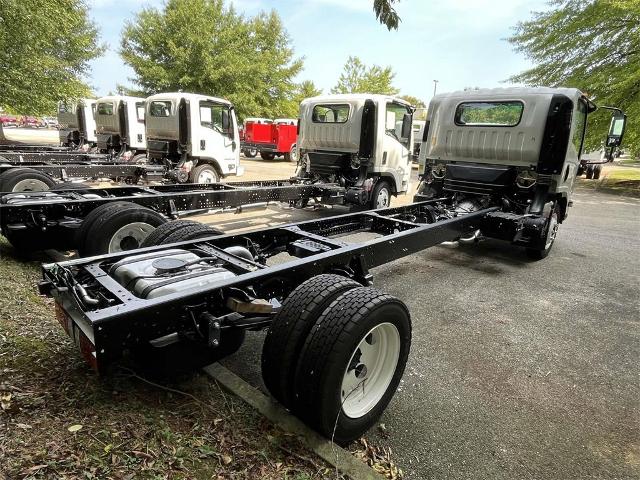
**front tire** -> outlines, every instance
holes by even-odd
[[[529,258],[533,260],[542,260],[548,256],[554,244],[559,226],[559,221],[560,215],[558,206],[554,204],[552,207],[548,220],[545,227],[545,234],[544,243],[541,247],[535,248],[527,248],[526,253]]]
[[[390,207],[391,197],[391,188],[388,182],[383,180],[379,180],[376,184],[372,192],[371,198],[368,206],[372,209],[381,209]]]
[[[197,166],[192,169],[189,176],[191,183],[201,184],[220,183],[220,175],[212,165],[206,164],[202,164]]]
[[[407,307],[399,300],[369,287],[360,287],[348,291],[333,301],[320,317],[312,329],[302,350],[295,378],[295,411],[304,421],[335,442],[343,445],[358,438],[374,425],[394,395],[404,371],[411,344],[411,321]]]

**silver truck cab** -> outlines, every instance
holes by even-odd
[[[97,142],[98,150],[103,153],[124,154],[128,152],[132,156],[146,156],[145,109],[145,99],[131,96],[106,96],[96,100],[96,113],[95,118],[96,122]]]
[[[167,165],[170,171],[169,175],[179,182],[204,183],[218,182],[222,177],[242,175],[244,170],[240,165],[240,145],[239,132],[234,105],[227,100],[210,96],[179,92],[177,93],[164,93],[151,96],[146,99],[146,123],[147,153],[150,161]]]
[[[57,115],[60,128],[59,133],[60,144],[63,146],[76,147],[87,146],[93,148],[97,143],[95,118],[96,100],[86,98],[78,100],[60,101],[58,104],[58,111]]]
[[[526,247],[531,257],[541,258],[547,255],[554,241],[559,224],[567,217],[586,130],[588,114],[596,110],[597,106],[576,88],[519,88],[515,87],[456,92],[437,95],[431,101],[424,130],[419,160],[419,175],[421,182],[415,201],[449,195],[462,213],[490,206],[500,207],[500,211],[492,214],[482,229],[481,235],[505,239]]]
[[[297,144],[301,166],[298,174],[328,182],[334,182],[346,187],[345,202],[380,208],[389,206],[391,196],[407,192],[410,187],[411,165],[411,131],[413,107],[404,100],[392,96],[368,94],[342,94],[313,97],[303,100],[300,107]]]

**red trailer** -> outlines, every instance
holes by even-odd
[[[296,150],[297,128],[297,119],[277,119],[270,123],[246,120],[243,131],[245,137],[241,142],[242,151],[246,156],[253,157],[257,151],[264,160],[272,160],[277,156],[283,156],[286,161],[297,160]]]

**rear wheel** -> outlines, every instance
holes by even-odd
[[[146,247],[162,245],[218,235],[223,235],[222,231],[213,227],[198,222],[187,220],[176,220],[161,225],[157,228],[145,239],[141,246]]]
[[[346,291],[362,286],[357,282],[335,274],[323,274],[311,278],[299,285],[284,301],[281,309],[274,318],[267,333],[263,347],[261,365],[263,381],[270,392],[281,404],[288,408],[292,408],[294,391],[293,386],[295,371],[300,352],[309,333],[319,317],[332,301]]]
[[[254,148],[248,148],[243,151],[245,157],[250,158],[254,158],[257,156],[258,152],[258,150]]]
[[[275,156],[275,154],[274,153],[266,152],[260,152],[260,155],[263,160],[274,160]]]
[[[291,147],[290,151],[286,153],[284,153],[284,160],[288,162],[292,161],[292,160],[297,162],[297,147],[294,143]]]
[[[594,167],[593,174],[593,179],[595,180],[599,179],[602,171],[602,165],[598,165]]]
[[[338,444],[345,444],[359,437],[374,425],[394,395],[404,371],[411,345],[411,322],[407,307],[399,300],[367,286],[350,290],[338,297],[322,314],[312,329],[302,350],[295,378],[295,412],[307,423]]]
[[[78,250],[81,256],[89,256],[131,250],[139,248],[146,238],[159,226],[167,222],[166,218],[160,214],[148,208],[139,206],[129,202],[117,202],[113,204],[104,204],[95,209],[87,215],[79,229],[77,236]]]
[[[218,183],[220,180],[220,176],[213,166],[208,164],[203,164],[195,167],[191,170],[190,175],[190,179],[192,183],[207,184],[214,183]]]
[[[25,168],[13,168],[3,172],[0,176],[0,191],[7,192],[49,191],[51,187],[56,186],[56,181],[48,175],[35,169]]]

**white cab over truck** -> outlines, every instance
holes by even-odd
[[[306,99],[301,103],[298,130],[299,171],[297,176],[329,183],[337,183],[345,188],[345,203],[381,208],[389,207],[391,196],[408,192],[410,185],[412,141],[412,117],[414,108],[404,100],[392,96],[368,94],[345,94],[320,96]]]
[[[146,156],[145,109],[145,99],[137,97],[125,96],[107,96],[97,99],[96,104],[96,113],[95,117],[98,149],[101,153],[108,153],[121,156],[125,155],[142,161]]]
[[[59,135],[60,145],[70,147],[81,147],[85,145],[89,147],[95,147],[97,141],[95,117],[96,100],[86,98],[75,101],[61,101],[58,105],[58,122],[60,126]]]
[[[147,151],[150,162],[165,164],[169,170],[169,176],[180,183],[214,183],[227,176],[239,176],[243,174],[243,169],[240,165],[240,141],[236,114],[233,104],[224,99],[209,96],[181,92],[152,95],[146,99],[146,125]]]
[[[454,92],[435,96],[430,104],[421,147],[419,172],[421,183],[414,201],[451,197],[455,207],[448,213],[434,211],[434,215],[462,215],[490,207],[500,209],[487,215],[473,239],[460,239],[473,241],[480,236],[502,239],[524,247],[532,259],[546,258],[554,243],[559,225],[567,218],[572,193],[580,166],[580,158],[589,114],[599,108],[578,89],[537,87],[533,88],[504,88]],[[620,109],[600,106],[615,111],[606,145],[619,147],[627,118]]]

